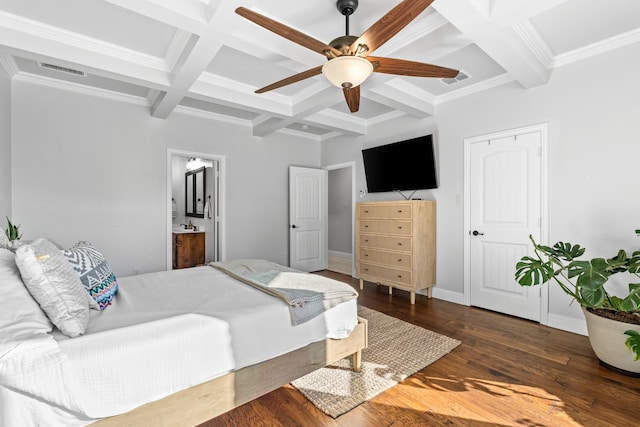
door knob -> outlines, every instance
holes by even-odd
[[[294,228],[298,228],[298,226],[294,224],[290,226],[292,227],[290,228],[296,229]]]
[[[470,233],[474,236],[484,235],[485,234],[476,230],[474,230],[474,231]]]

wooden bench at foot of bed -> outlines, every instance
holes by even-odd
[[[317,342],[275,358],[250,366],[178,392],[156,401],[145,404],[126,413],[97,421],[92,426],[101,427],[131,425],[175,426],[195,426],[259,397],[311,372],[351,355],[353,358],[354,370],[360,370],[361,362],[361,351],[368,346],[367,319],[358,318],[359,322],[348,338],[340,340],[328,340]]]

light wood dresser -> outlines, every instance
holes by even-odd
[[[418,200],[405,201],[361,202],[357,203],[356,236],[356,266],[361,290],[364,280],[389,286],[389,294],[396,288],[409,291],[411,296],[411,304],[415,304],[415,292],[422,289],[427,289],[427,296],[431,298],[431,290],[435,282],[436,236],[436,201]]]

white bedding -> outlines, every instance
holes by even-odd
[[[84,425],[95,419],[117,414],[234,370],[263,361],[326,338],[345,338],[357,324],[357,308],[355,299],[339,305],[304,324],[292,326],[288,308],[286,303],[229,277],[215,268],[205,266],[196,268],[119,278],[119,292],[112,305],[102,312],[92,311],[88,331],[84,336],[71,339],[54,330],[42,343],[48,351],[32,352],[28,359],[17,357],[11,387],[0,387],[3,425]]]

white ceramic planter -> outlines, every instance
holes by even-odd
[[[585,316],[588,330],[589,338],[592,348],[597,357],[605,366],[615,368],[612,370],[622,370],[624,374],[640,377],[640,361],[634,361],[635,353],[630,350],[625,344],[628,337],[624,332],[631,329],[640,332],[640,325],[635,325],[621,322],[595,315],[588,311],[583,306],[583,312]]]

